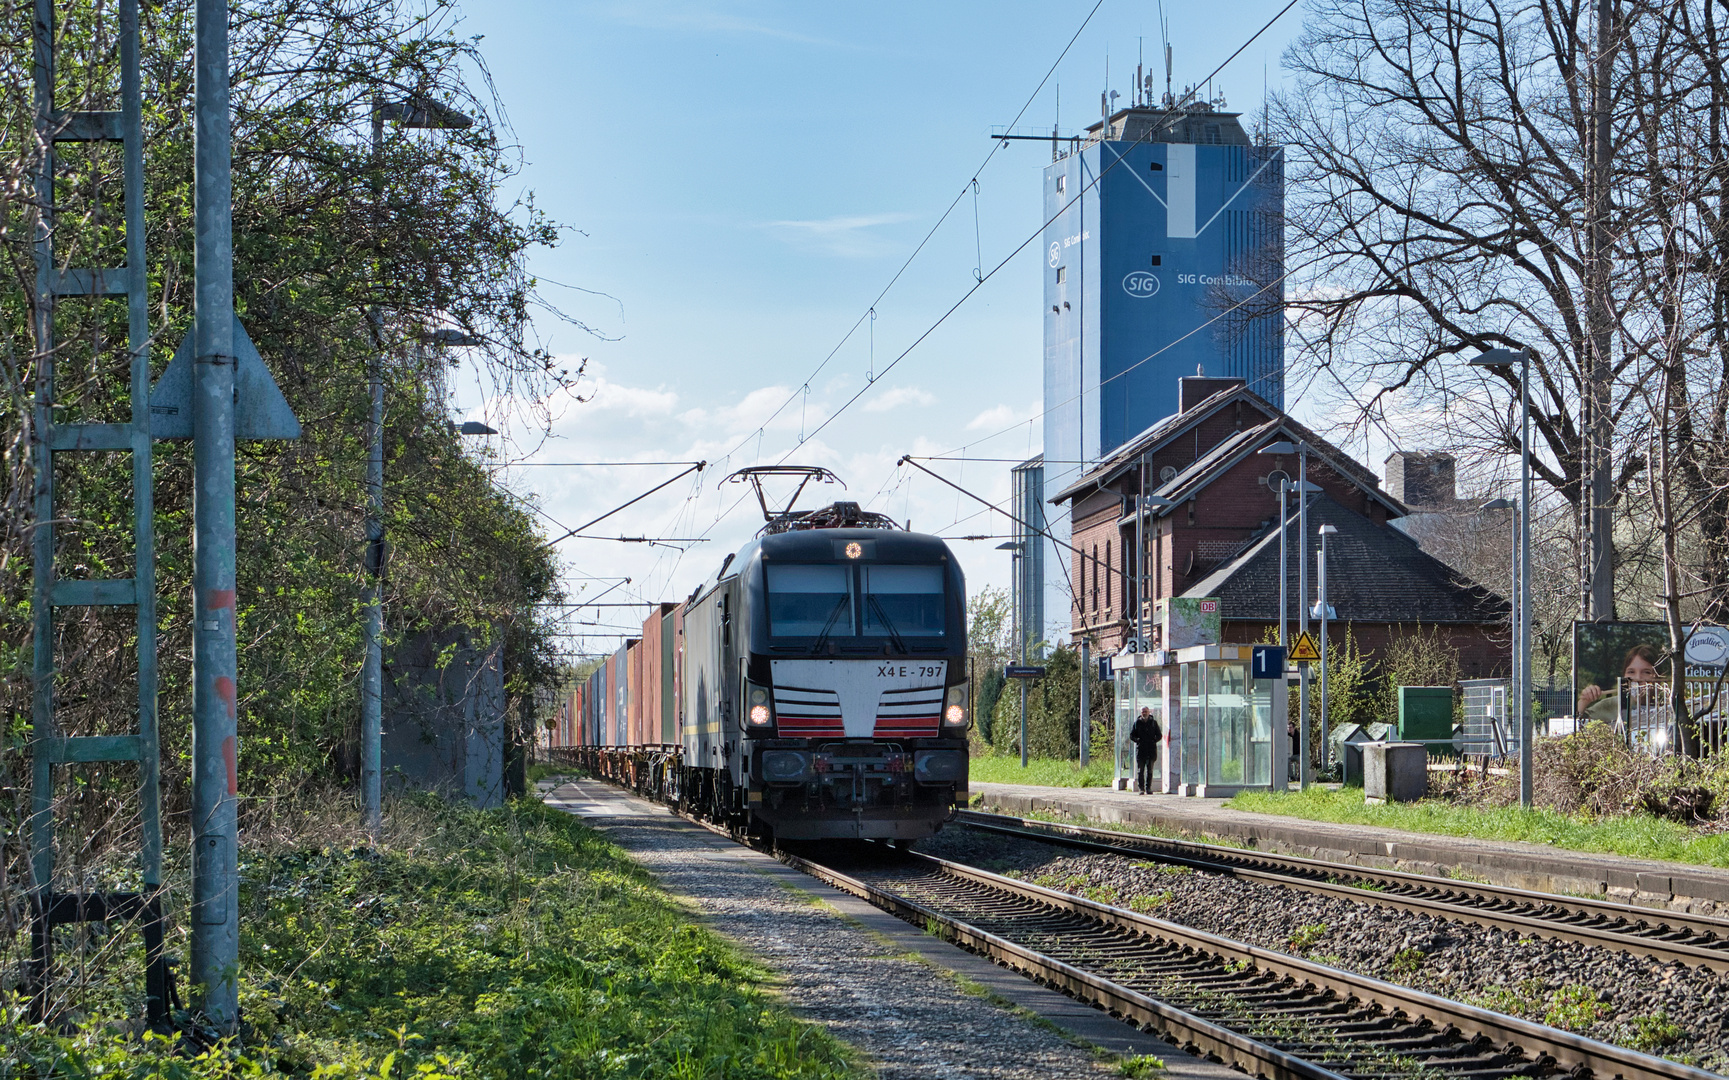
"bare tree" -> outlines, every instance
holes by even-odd
[[[1646,534],[1679,576],[1663,589],[1700,600],[1705,618],[1729,617],[1729,492],[1721,482],[1729,398],[1729,238],[1724,214],[1729,167],[1723,148],[1729,93],[1723,77],[1722,0],[1587,3],[1582,0],[1322,0],[1286,60],[1299,85],[1274,103],[1272,124],[1292,149],[1288,217],[1296,267],[1291,303],[1298,365],[1338,379],[1362,404],[1358,423],[1422,416],[1423,432],[1476,463],[1503,462],[1519,450],[1517,370],[1487,375],[1461,368],[1456,358],[1495,345],[1533,352],[1534,469],[1542,482],[1581,514],[1590,509],[1591,435],[1586,426],[1594,388],[1593,259],[1606,263],[1607,383],[1602,388],[1611,439],[1613,497],[1623,538]],[[1591,65],[1613,65],[1608,101],[1607,217],[1594,237],[1586,194],[1593,179]],[[1656,504],[1665,489],[1686,500],[1686,511],[1670,514]],[[1663,477],[1646,476],[1653,454],[1663,455]],[[1607,29],[1606,49],[1592,39],[1600,21]]]
[[[1291,149],[1288,217],[1295,266],[1291,303],[1298,363],[1371,381],[1363,415],[1375,416],[1393,393],[1439,412],[1457,450],[1480,459],[1517,449],[1518,435],[1505,410],[1481,407],[1503,395],[1449,361],[1494,346],[1533,349],[1535,433],[1545,453],[1533,455],[1539,478],[1576,508],[1584,506],[1585,436],[1578,420],[1589,368],[1589,328],[1583,301],[1587,238],[1581,219],[1590,113],[1582,79],[1589,57],[1586,7],[1552,0],[1504,5],[1496,0],[1322,0],[1284,62],[1297,74],[1297,87],[1274,101],[1271,124]],[[1640,457],[1624,450],[1618,459],[1617,491],[1641,466]],[[1518,371],[1492,377],[1519,396]],[[1611,405],[1619,424],[1629,401],[1624,389]],[[1620,357],[1611,366],[1619,376],[1629,361]]]

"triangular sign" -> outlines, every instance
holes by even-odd
[[[1290,660],[1297,662],[1308,662],[1319,661],[1321,657],[1316,641],[1306,630],[1298,634],[1290,649]]]
[[[235,388],[235,433],[238,440],[298,440],[302,428],[235,313],[233,331],[237,360]],[[153,437],[158,440],[192,438],[193,331],[189,331],[152,389],[149,402]]]

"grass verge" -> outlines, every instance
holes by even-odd
[[[118,1017],[93,1017],[70,1036],[27,1024],[16,1007],[0,1011],[0,1077],[118,1076],[187,1078],[288,1075],[327,1078],[553,1077],[790,1080],[852,1080],[860,1074],[847,1049],[822,1029],[793,1018],[767,988],[769,975],[702,928],[624,853],[579,822],[530,800],[485,813],[417,797],[394,806],[391,836],[376,850],[345,844],[284,844],[245,853],[242,863],[242,1039],[195,1058],[179,1054],[168,1040],[138,1040],[115,1028]]]
[[[1519,841],[1549,845],[1570,850],[1605,853],[1720,867],[1729,866],[1729,834],[1711,834],[1642,813],[1594,819],[1543,809],[1469,806],[1432,799],[1410,804],[1365,805],[1360,789],[1327,790],[1315,786],[1306,792],[1241,792],[1225,804],[1234,809],[1329,822],[1374,825],[1419,832],[1503,841]]]
[[[1056,787],[1110,787],[1113,777],[1113,762],[1107,759],[1094,759],[1083,769],[1076,761],[1061,759],[1032,759],[1023,771],[1018,756],[1003,756],[973,757],[969,764],[969,780],[976,782],[1015,784]]]

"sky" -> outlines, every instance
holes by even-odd
[[[478,36],[523,165],[504,197],[526,196],[568,230],[559,248],[535,253],[529,267],[547,298],[594,333],[542,316],[535,329],[553,353],[588,364],[577,390],[544,403],[555,418],[549,438],[535,431],[521,403],[487,398],[477,382],[457,380],[455,411],[504,430],[476,451],[499,460],[498,480],[536,505],[551,535],[579,526],[679,474],[689,461],[709,464],[584,532],[665,540],[665,545],[571,538],[557,545],[572,600],[679,601],[763,524],[753,495],[723,478],[744,465],[785,463],[826,466],[847,486],[823,489],[801,506],[846,498],[953,540],[971,591],[1008,585],[1007,519],[898,460],[906,454],[993,503],[1008,496],[1010,465],[1041,450],[1040,180],[1049,144],[992,140],[1002,130],[1074,133],[1098,118],[1107,87],[1126,105],[1140,55],[1162,91],[1160,4],[1127,1],[817,4],[731,2],[556,3],[549,0],[488,0],[467,4],[459,33]],[[1286,0],[1222,0],[1168,6],[1175,90],[1205,77],[1286,5]],[[1253,117],[1280,80],[1279,55],[1301,28],[1301,5],[1285,14],[1213,80],[1211,94]],[[571,652],[611,650],[645,611],[595,606],[568,615]],[[655,462],[595,467],[564,462]]]

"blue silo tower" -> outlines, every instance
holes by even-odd
[[[1091,464],[1178,409],[1178,378],[1196,375],[1242,378],[1262,398],[1283,409],[1283,162],[1280,148],[1254,145],[1234,114],[1197,102],[1182,107],[1139,105],[1115,112],[1089,128],[1086,136],[1059,143],[1043,177],[1046,226],[1040,268],[1044,283],[1044,492],[1061,492]],[[1046,573],[1044,614],[1055,630],[1069,604],[1062,573]],[[1069,553],[1047,543],[1045,566]],[[1053,534],[1067,538],[1067,520],[1050,520]]]

